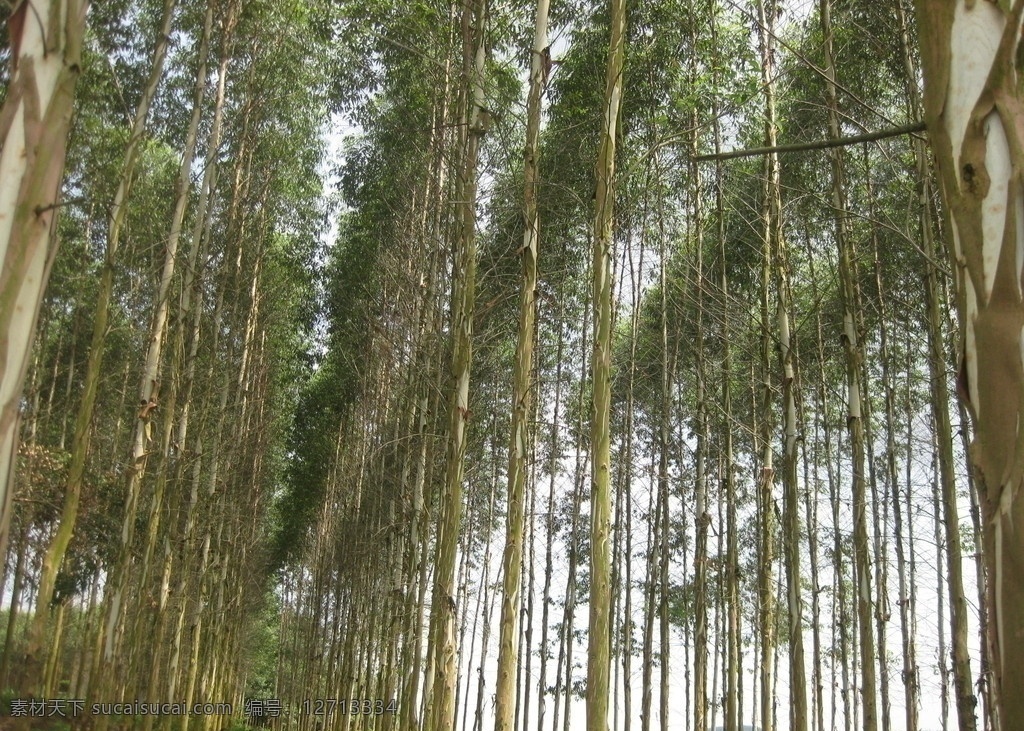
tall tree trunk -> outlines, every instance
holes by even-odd
[[[658,538],[661,522],[660,516],[663,504],[656,489],[652,486],[648,503],[648,522],[647,539],[648,550],[646,564],[644,592],[644,621],[642,651],[641,731],[651,731],[651,711],[653,695],[654,647],[654,624],[656,609],[656,598],[657,581],[655,570],[659,553],[658,546]]]
[[[613,223],[615,156],[618,122],[621,103],[625,24],[625,0],[610,0],[610,34],[600,148],[596,172],[596,209],[594,223],[593,280],[593,396],[591,434],[591,538],[587,692],[587,731],[608,731],[608,717],[610,657],[610,624],[611,578],[609,533],[611,520],[610,465],[611,361],[612,335],[612,293],[614,284],[611,269],[611,257],[614,229]]]
[[[512,731],[516,708],[513,680],[518,658],[516,641],[520,603],[520,573],[523,559],[524,517],[529,418],[532,400],[533,349],[536,329],[536,308],[538,237],[539,142],[542,92],[546,81],[546,69],[550,62],[547,35],[548,0],[538,0],[537,4],[527,112],[526,145],[524,155],[524,235],[522,249],[522,277],[519,307],[519,325],[514,367],[509,455],[506,541],[503,559],[503,589],[500,628],[495,714],[495,731]]]
[[[75,86],[79,75],[88,0],[23,0],[15,3],[8,19],[11,67],[7,92],[0,113],[0,294],[0,555],[5,555],[12,507],[14,467],[18,451],[20,403],[39,311],[58,243],[55,228]]]
[[[888,593],[888,527],[889,505],[880,495],[878,472],[874,449],[875,439],[871,412],[872,402],[870,398],[865,401],[866,435],[872,505],[876,592],[878,598],[875,604],[875,617],[877,644],[876,660],[878,667],[881,724],[883,731],[891,731],[891,702],[889,689],[887,624],[891,616]],[[872,226],[871,247],[880,314],[879,331],[879,358],[883,360],[882,377],[883,392],[889,396],[887,335],[888,321],[884,315],[886,308],[879,253],[878,228]],[[869,220],[876,221],[875,201],[868,147],[864,144],[863,151],[865,185]],[[858,307],[860,315],[859,328],[865,332],[863,301]],[[862,371],[864,383],[869,382],[870,374],[866,362]]]
[[[561,414],[562,372],[563,367],[564,337],[561,310],[552,318],[557,329],[557,344],[555,354],[554,395],[550,431],[550,449],[547,468],[548,474],[548,496],[545,523],[545,555],[543,593],[543,607],[541,616],[540,666],[538,676],[538,706],[537,731],[544,731],[544,719],[546,708],[549,623],[549,611],[552,603],[551,594],[551,586],[554,560],[553,549],[555,535],[555,498],[557,469],[561,454],[559,434],[559,421]],[[561,302],[560,296],[556,301]]]
[[[657,471],[659,514],[654,531],[657,538],[659,576],[658,580],[659,598],[658,606],[660,651],[659,664],[660,675],[659,718],[661,731],[667,731],[668,723],[670,651],[669,600],[670,520],[669,516],[672,401],[672,387],[676,353],[670,353],[668,322],[668,280],[666,275],[669,258],[664,212],[665,205],[660,162],[656,156],[654,163],[656,197],[655,201],[658,230],[660,269],[660,368],[661,372]],[[637,282],[642,281],[643,241],[641,237],[640,271],[631,274],[634,290]],[[632,432],[632,397],[633,375],[630,379],[630,420],[626,427]],[[633,321],[638,322],[640,318],[639,295],[634,308]],[[634,332],[632,339],[634,350],[638,334]],[[635,351],[631,356],[631,364],[636,361]],[[632,461],[632,446],[630,452],[630,465]],[[682,562],[686,563],[685,551]]]
[[[142,141],[145,136],[149,109],[163,74],[163,66],[169,44],[172,16],[178,0],[165,0],[152,60],[150,74],[136,109],[108,224],[106,247],[87,363],[82,400],[76,414],[70,462],[64,488],[64,497],[58,528],[44,554],[35,614],[32,623],[25,667],[33,668],[41,650],[56,578],[74,531],[92,430],[93,415],[102,368],[114,271],[122,228],[127,216],[129,195]]]
[[[976,432],[969,454],[975,466],[984,521],[983,550],[988,581],[988,655],[992,670],[992,691],[1002,729],[1024,726],[1024,666],[1014,660],[1014,651],[1024,639],[1024,502],[1018,495],[1024,476],[1024,440],[1017,425],[1024,402],[1024,367],[1021,354],[1024,305],[1021,295],[1021,256],[1024,251],[1024,227],[1019,207],[1024,195],[1018,170],[1024,158],[1022,132],[1024,94],[1017,81],[1024,2],[986,3],[963,2],[943,3],[918,0],[917,9],[925,84],[924,113],[935,156],[952,244],[951,257],[957,283],[961,362],[957,389],[970,411]],[[966,610],[962,590],[953,598],[954,668],[965,661],[956,657],[956,644],[965,639],[957,618]],[[957,677],[957,702],[961,715],[973,716],[974,699],[968,679],[966,687]],[[943,498],[947,528],[957,528],[955,494]]]
[[[811,703],[813,711],[815,731],[824,731],[824,703],[821,634],[820,580],[818,544],[819,518],[819,484],[817,454],[814,455],[813,474],[808,453],[807,440],[803,439],[801,443],[803,466],[806,529],[808,540],[811,595],[811,626],[813,663],[811,685]],[[799,406],[799,419],[804,425],[804,429],[808,431],[806,401],[802,391]],[[816,419],[815,423],[813,444],[817,445],[818,423]]]
[[[484,667],[487,660],[491,630],[491,619],[493,606],[495,599],[490,580],[491,554],[493,531],[487,530],[483,560],[483,571],[481,579],[483,591],[477,591],[477,600],[468,659],[471,667],[477,630],[477,623],[483,614],[483,623],[479,664],[477,668],[476,704],[472,729],[482,728],[483,716],[483,703],[486,689]],[[494,459],[492,463],[491,486],[485,525],[489,526],[493,524],[494,507],[498,490],[498,460]],[[466,695],[468,701],[464,703],[461,729],[468,729],[467,718],[470,705],[468,702],[469,690],[473,683],[472,673],[468,675],[466,684],[467,688]],[[498,443],[496,436],[491,440],[491,448],[497,453]],[[491,419],[496,422],[496,418]]]
[[[839,255],[839,273],[844,322],[843,340],[847,370],[847,424],[850,435],[852,458],[852,490],[854,521],[853,547],[856,581],[857,628],[861,660],[861,685],[864,731],[877,731],[875,652],[871,587],[871,561],[867,523],[866,468],[863,413],[864,386],[862,378],[863,349],[858,339],[855,311],[857,304],[855,263],[848,228],[842,150],[835,147],[830,154],[832,162],[832,202],[835,213],[835,234]],[[838,139],[840,134],[835,63],[832,46],[831,0],[821,0],[819,8],[825,51],[826,98],[830,139]]]
[[[790,715],[788,727],[791,731],[806,731],[808,724],[807,694],[803,636],[803,608],[801,558],[800,499],[797,475],[798,459],[797,387],[795,366],[796,357],[789,317],[792,301],[788,252],[781,228],[781,190],[777,155],[769,157],[769,185],[774,189],[772,207],[772,220],[779,229],[773,236],[776,252],[773,258],[776,269],[777,311],[776,315],[782,376],[782,398],[784,443],[783,456],[783,528],[788,608]],[[769,145],[774,147],[774,102],[768,117],[772,128]]]
[[[925,238],[929,260],[926,265],[925,285],[928,314],[928,336],[932,413],[936,434],[944,539],[947,555],[947,589],[949,593],[952,654],[952,670],[959,731],[974,731],[977,727],[976,711],[977,700],[974,694],[968,640],[968,608],[963,582],[963,562],[953,447],[953,433],[950,417],[949,388],[940,312],[940,298],[934,257],[937,253],[930,227],[930,220],[926,220],[929,231]],[[926,191],[931,187],[925,183]]]
[[[526,586],[525,605],[522,610],[528,621],[523,623],[522,630],[524,646],[519,655],[526,657],[522,665],[522,692],[521,709],[517,710],[516,726],[524,731],[528,731],[530,726],[530,706],[533,683],[531,681],[535,675],[532,666],[534,656],[533,645],[534,624],[533,620],[536,597],[536,589],[537,525],[536,521],[537,489],[539,474],[538,444],[535,430],[530,443],[530,452],[529,461],[531,474],[529,480],[530,489],[527,513],[530,517],[528,525],[528,551],[525,558],[523,582]],[[535,424],[540,422],[541,415],[541,402],[534,400],[531,419]],[[536,384],[539,370],[534,366],[532,381]],[[539,334],[535,329],[535,352],[539,343]]]
[[[946,599],[942,577],[944,570],[944,555],[942,543],[940,508],[940,491],[939,484],[937,447],[934,442],[935,435],[933,430],[932,489],[932,510],[934,543],[936,551],[935,574],[936,583],[938,644],[937,648],[940,706],[940,722],[942,731],[948,731],[949,699],[949,676],[948,659],[945,636],[945,615]]]
[[[477,161],[481,139],[490,120],[483,107],[484,97],[486,2],[464,5],[462,18],[464,91],[466,102],[464,117],[467,125],[460,174],[459,232],[453,268],[452,324],[453,338],[452,373],[454,381],[449,404],[449,425],[444,496],[438,538],[432,602],[431,625],[435,672],[427,728],[431,731],[451,731],[455,722],[458,650],[455,634],[456,607],[454,582],[457,549],[462,522],[464,460],[467,442],[466,428],[469,417],[469,393],[472,353],[473,320],[475,308],[477,251],[476,224]]]
[[[558,728],[559,704],[564,694],[565,702],[562,718],[562,731],[569,731],[571,714],[573,654],[575,639],[574,627],[577,592],[576,574],[578,570],[581,536],[581,507],[586,472],[589,468],[589,454],[585,453],[582,440],[576,440],[572,503],[570,525],[567,537],[567,578],[561,626],[553,724],[553,730]],[[590,339],[587,331],[590,323],[591,309],[585,307],[583,313],[583,323],[580,354],[580,361],[585,361]],[[586,378],[581,369],[576,396],[581,404],[585,398]],[[583,409],[577,409],[576,431],[583,434],[585,421]]]
[[[198,67],[193,94],[193,106],[175,189],[175,204],[159,282],[155,299],[155,307],[148,334],[145,358],[140,381],[138,407],[131,440],[132,445],[127,472],[119,556],[110,577],[110,586],[107,593],[107,617],[105,631],[104,661],[108,663],[113,661],[118,638],[124,594],[127,589],[128,573],[131,561],[137,508],[152,435],[152,416],[159,403],[160,365],[168,311],[171,280],[174,274],[178,245],[189,195],[196,143],[206,89],[207,34],[204,26],[204,35],[199,47]]]
[[[806,680],[803,655],[799,501],[797,479],[797,437],[794,358],[789,317],[791,302],[787,252],[783,232],[780,172],[778,155],[770,152],[765,159],[763,222],[765,246],[762,316],[762,365],[765,393],[762,400],[764,454],[760,484],[759,519],[762,523],[759,574],[760,633],[763,645],[761,664],[761,726],[768,731],[774,727],[773,659],[775,647],[774,595],[772,574],[773,550],[775,542],[772,454],[772,399],[770,356],[770,318],[769,293],[773,279],[776,292],[775,314],[782,387],[783,439],[783,532],[786,546],[785,569],[788,588],[790,695],[790,729],[805,731],[807,722]],[[767,148],[777,144],[775,84],[775,8],[762,1],[757,4],[762,81],[765,109],[765,139]]]
[[[734,466],[731,380],[732,364],[727,330],[725,334],[726,343],[723,355],[726,376],[723,380],[723,407],[726,417],[722,426],[725,445],[723,459],[724,476],[722,481],[725,503],[725,584],[723,602],[726,606],[725,635],[724,689],[725,695],[723,712],[725,731],[740,731],[740,703],[742,690],[741,673],[742,638],[741,631],[740,580],[736,475]],[[723,253],[726,246],[725,238],[721,238],[720,243]],[[726,280],[726,269],[723,265],[723,285]]]
[[[24,524],[18,537],[11,595],[2,650],[4,658],[0,662],[0,687],[9,687],[10,660],[14,650],[13,638],[20,606],[21,598],[25,575],[25,561],[28,548],[28,535],[31,522],[31,515],[24,515]]]
[[[720,273],[720,291],[725,307],[722,323],[721,433],[720,484],[718,503],[719,585],[717,609],[722,629],[718,634],[723,656],[723,718],[725,731],[740,731],[739,715],[741,646],[741,621],[739,599],[739,573],[733,421],[732,380],[733,364],[729,305],[730,289],[726,231],[725,180],[724,165],[718,160],[715,169],[716,239],[719,247]],[[723,138],[720,107],[716,95],[712,110],[715,153],[721,153]],[[717,58],[719,54],[718,4],[713,2],[711,18],[711,40]],[[714,728],[718,703],[712,705],[710,724]],[[718,80],[719,63],[715,63],[714,80]],[[717,689],[712,689],[711,698],[717,701]],[[725,525],[722,519],[723,497],[725,504]],[[714,671],[711,676],[718,682],[718,674]],[[704,521],[710,526],[710,513]]]
[[[707,458],[709,430],[707,395],[707,370],[705,344],[705,276],[703,267],[704,247],[702,184],[698,164],[692,163],[690,167],[690,195],[692,202],[692,223],[695,241],[697,315],[695,347],[696,408],[697,431],[695,448],[694,510],[696,533],[693,564],[693,586],[694,590],[693,617],[695,651],[693,661],[693,724],[698,731],[706,731],[708,711],[708,638],[708,581],[707,576],[708,530],[711,523],[711,516],[707,506]],[[667,351],[667,279],[662,273],[661,286],[662,348]],[[698,115],[695,109],[691,116],[692,136],[690,142],[690,155],[695,158],[698,154]],[[697,58],[692,58],[689,77],[692,84],[698,77]],[[695,27],[691,30],[691,42],[696,46],[697,34]],[[720,190],[716,184],[716,202],[720,204]],[[717,124],[717,111],[712,109],[712,113]],[[718,138],[716,125],[715,131],[716,153]],[[663,273],[668,263],[663,261],[661,267]],[[696,11],[691,2],[690,13]],[[720,218],[721,210],[716,210],[716,216]]]

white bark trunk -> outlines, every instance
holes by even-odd
[[[962,356],[959,389],[971,412],[976,432],[970,455],[978,470],[985,519],[984,552],[989,571],[990,648],[998,713],[1002,729],[1024,728],[1024,667],[1016,659],[1024,639],[1024,502],[1018,494],[1024,479],[1024,357],[1022,277],[1024,265],[1024,99],[1020,78],[1021,24],[1024,0],[1002,0],[998,2],[918,0],[917,7],[925,82],[925,115],[935,154],[949,224],[958,289]]]
[[[0,554],[5,550],[10,517],[15,459],[17,452],[21,392],[37,318],[57,243],[55,225],[75,83],[79,74],[80,54],[88,0],[23,0],[15,5],[8,20],[12,62],[11,79],[0,115],[0,287]]]

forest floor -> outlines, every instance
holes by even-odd
[[[3,715],[0,719],[0,731],[88,731],[94,727],[95,722],[93,717],[86,716],[73,719],[39,718],[27,717],[14,717]],[[130,720],[123,718],[109,723],[108,728],[112,731],[132,731],[144,728],[144,721],[140,719]],[[250,731],[250,727],[242,725],[224,725],[224,731]]]
[[[72,724],[66,720],[62,721],[56,719],[46,718],[14,718],[13,717],[0,717],[0,731],[65,731],[72,728]],[[84,726],[76,725],[75,728],[84,728]]]

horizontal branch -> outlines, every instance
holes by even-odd
[[[832,140],[825,140],[772,147],[754,148],[715,154],[697,156],[692,159],[697,162],[716,160],[722,160],[779,153],[825,149],[855,144],[924,131],[926,127],[924,122],[918,122],[912,124],[870,133]]]
[[[37,206],[34,210],[35,216],[41,216],[42,214],[66,205],[75,205],[88,202],[91,198],[82,196],[84,197],[70,198],[72,199],[59,200],[51,204]]]

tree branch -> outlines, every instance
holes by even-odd
[[[692,159],[696,162],[720,160],[780,153],[826,149],[855,144],[924,131],[926,127],[924,122],[918,122],[908,125],[859,135],[831,140],[825,140],[772,147],[755,148],[697,156]]]

